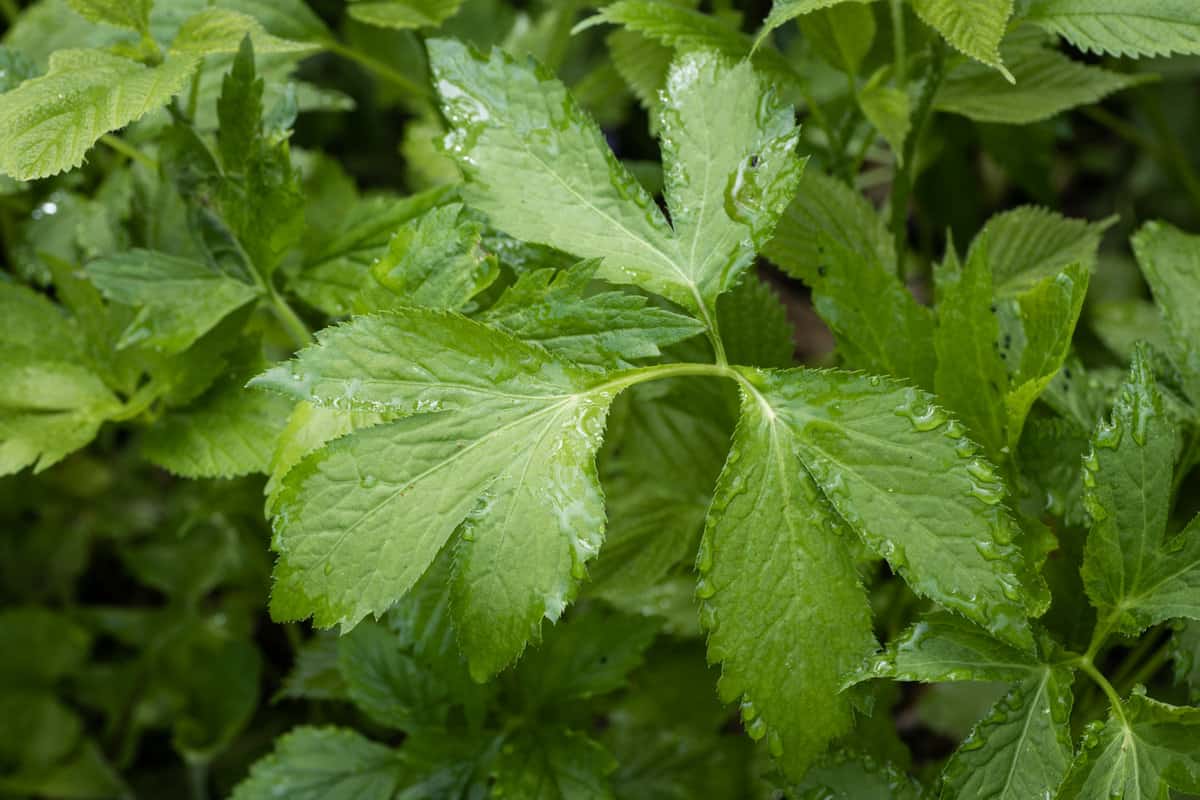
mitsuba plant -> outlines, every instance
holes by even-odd
[[[50,470],[0,486],[4,525],[20,530],[0,561],[0,632],[0,714],[29,736],[0,733],[0,794],[84,797],[131,796],[123,775],[146,732],[168,730],[198,799],[217,783],[208,769],[234,754],[233,800],[304,799],[748,797],[1153,798],[1200,791],[1200,526],[1184,490],[1200,457],[1200,238],[1152,221],[1132,236],[1133,254],[1154,299],[1093,306],[1084,337],[1076,337],[1108,220],[1091,223],[1028,205],[992,217],[960,252],[951,235],[939,257],[909,241],[910,201],[920,170],[935,168],[923,134],[939,113],[991,126],[1028,124],[1146,82],[1147,76],[1070,58],[1056,42],[1113,57],[1200,53],[1200,17],[1187,3],[1072,0],[858,2],[778,0],[755,38],[729,3],[617,1],[573,27],[583,3],[553,3],[531,18],[501,2],[349,2],[343,42],[303,2],[40,0],[17,14],[0,55],[0,220],[7,266],[0,287],[0,473]],[[299,110],[346,110],[350,100],[294,76],[299,60],[320,52],[346,57],[382,80],[408,113],[402,144],[414,195],[362,194],[331,158],[289,144]],[[944,764],[915,770],[891,714],[901,691],[887,681],[967,686],[982,715]],[[825,368],[794,367],[791,322],[756,268],[763,258],[806,286],[837,347]],[[618,160],[592,117],[620,92],[647,111],[662,165]],[[148,589],[161,605],[109,607],[81,600],[89,547],[108,547],[140,599]],[[256,475],[263,473],[274,563],[270,616],[341,631],[255,633],[269,570]],[[276,648],[287,654],[278,699],[309,702],[308,726],[259,702]],[[884,214],[854,186],[876,149],[891,188]],[[773,36],[795,20],[801,45],[776,49]],[[929,296],[919,302],[907,281],[928,266]],[[176,476],[207,482],[175,482],[133,463],[132,452]],[[563,69],[570,41],[598,44]],[[885,59],[874,34],[886,19],[893,37]],[[287,729],[268,756],[261,733]]]

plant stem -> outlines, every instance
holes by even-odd
[[[1146,655],[1162,638],[1159,631],[1155,631],[1148,635],[1143,637],[1137,644],[1124,658],[1112,678],[1112,683],[1119,687],[1123,685],[1130,673],[1136,670],[1141,666]]]
[[[1174,134],[1156,96],[1153,100],[1148,98],[1142,105],[1161,143],[1168,173],[1174,172],[1197,210],[1200,210],[1200,180],[1191,161]]]
[[[298,350],[311,343],[312,335],[306,324],[276,289],[272,286],[268,286],[271,310],[295,344]]]
[[[890,0],[890,7],[893,31],[893,56],[894,72],[897,84],[902,88],[907,84],[907,50],[906,31],[904,17],[903,0]]]
[[[159,165],[155,159],[146,155],[127,143],[120,137],[113,134],[105,134],[101,137],[100,141],[112,149],[132,160],[140,163],[152,170],[157,171]]]
[[[386,80],[425,100],[433,100],[433,93],[428,87],[402,74],[387,64],[352,47],[343,44],[336,40],[330,39],[322,42],[322,47],[331,53],[341,56],[358,64],[365,69]]]
[[[1080,662],[1081,668],[1100,688],[1108,698],[1113,714],[1120,719],[1123,725],[1127,724],[1120,696],[1112,685],[1090,660],[1085,659]]]
[[[193,800],[208,800],[208,761],[188,761],[188,776],[189,794]]]
[[[915,161],[918,144],[933,107],[933,101],[944,76],[945,58],[944,47],[936,40],[931,46],[931,58],[922,89],[913,113],[912,126],[902,149],[902,163],[898,164],[891,195],[891,221],[898,274],[903,279],[907,237],[908,207],[913,185]]]
[[[1159,671],[1170,657],[1170,650],[1165,641],[1154,653],[1150,658],[1145,660],[1136,671],[1122,682],[1114,681],[1120,687],[1122,692],[1127,692],[1140,684],[1144,684]]]

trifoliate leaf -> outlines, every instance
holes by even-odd
[[[244,37],[248,36],[252,39],[255,53],[279,53],[302,52],[313,49],[314,45],[282,39],[266,32],[256,18],[225,8],[208,8],[190,17],[184,21],[171,44],[171,53],[197,57],[222,53],[237,53]]]
[[[1093,723],[1085,732],[1081,748],[1056,796],[1060,800],[1119,797],[1129,800],[1159,800],[1168,795],[1168,786],[1186,794],[1200,792],[1200,709],[1167,705],[1136,692],[1103,723]]]
[[[368,24],[383,27],[401,29],[410,29],[426,27],[436,27],[457,13],[462,6],[463,0],[353,0],[348,7],[349,14],[355,19]]]
[[[1067,669],[1042,665],[1031,675],[1013,686],[975,727],[946,765],[941,776],[941,798],[987,797],[1002,800],[1051,796],[1066,774],[1073,755],[1070,726],[1073,676]]]
[[[110,300],[137,308],[137,314],[125,329],[117,343],[118,348],[139,346],[165,353],[178,353],[185,350],[232,312],[255,299],[259,293],[255,287],[227,275],[201,262],[148,250],[133,250],[128,252],[91,262],[85,268],[93,284]]]
[[[1000,681],[1023,680],[1041,671],[1041,665],[1033,656],[997,640],[982,629],[958,617],[943,613],[935,613],[916,623],[891,642],[883,653],[871,657],[852,677],[853,682],[884,677],[900,680],[930,683],[952,681]]]
[[[398,752],[369,740],[354,731],[336,728],[298,727],[278,739],[273,753],[254,764],[248,777],[234,789],[230,800],[272,800],[284,796],[298,800],[392,800],[398,790],[404,787],[407,772]]]
[[[1005,63],[1012,71],[1012,81],[978,64],[964,63],[950,71],[935,97],[935,109],[963,115],[978,122],[1013,124],[1027,124],[1046,119],[1073,108],[1098,102],[1108,95],[1145,82],[1145,76],[1123,74],[1079,62],[1048,46],[1043,37],[1026,29],[1010,36],[1002,48]]]
[[[1005,487],[993,468],[964,435],[963,427],[921,391],[884,378],[837,371],[796,370],[776,372],[743,370],[758,402],[794,434],[796,453],[832,507],[871,549],[888,560],[915,592],[978,623],[997,636],[1022,649],[1032,650],[1032,636],[1025,616],[1041,608],[1021,583],[1026,571],[1016,539],[1019,530],[1003,505]],[[902,483],[894,477],[902,469],[908,476]]]
[[[359,303],[366,311],[403,304],[460,311],[476,295],[495,280],[499,272],[495,258],[485,251],[482,245],[483,225],[464,216],[462,204],[452,203],[434,208],[406,223],[393,233],[386,251],[370,268],[376,285],[364,291]]]
[[[1128,380],[1115,400],[1111,421],[1102,421],[1092,438],[1092,451],[1085,459],[1085,502],[1094,522],[1085,547],[1082,572],[1089,597],[1102,614],[1112,616],[1121,631],[1134,635],[1149,626],[1174,617],[1200,618],[1200,524],[1195,520],[1172,541],[1166,537],[1172,495],[1176,437],[1175,427],[1165,414],[1145,349],[1136,352]]]
[[[1101,0],[1034,0],[1030,5],[1025,19],[1052,33],[1060,35],[1083,51],[1120,56],[1165,56],[1173,53],[1200,54],[1200,8],[1185,0],[1127,0],[1114,4]]]
[[[763,738],[788,775],[800,778],[831,740],[850,729],[853,720],[850,699],[839,693],[842,674],[857,664],[874,646],[869,607],[844,538],[850,535],[803,465],[799,433],[774,405],[782,398],[765,396],[756,389],[743,392],[742,411],[727,462],[717,484],[697,562],[702,623],[707,631],[709,660],[723,665],[718,689],[724,702],[740,702],[743,722],[752,738]],[[762,384],[800,373],[762,373],[756,382]]]
[[[495,796],[540,800],[611,800],[613,795],[606,776],[616,768],[616,762],[604,748],[585,734],[562,728],[541,726],[525,728],[510,736],[502,747],[494,766],[495,780],[492,790]]]
[[[145,33],[149,32],[150,12],[154,0],[68,0],[71,7],[79,14],[90,20]]]
[[[647,298],[628,292],[607,290],[589,294],[587,289],[598,264],[587,260],[567,270],[542,269],[522,274],[489,309],[478,316],[479,321],[501,328],[524,341],[537,343],[551,352],[576,363],[612,368],[629,366],[633,360],[660,356],[661,348],[703,333],[703,326],[689,317],[647,305]]]
[[[956,49],[979,62],[1000,71],[1006,79],[1013,80],[1003,65],[999,47],[1013,10],[1013,0],[912,0],[913,10],[925,23],[936,30]]]
[[[897,276],[893,245],[883,220],[867,200],[840,182],[815,172],[809,172],[801,181],[797,196],[785,213],[775,236],[763,250],[771,261],[813,288],[815,308],[833,331],[846,366],[910,379],[925,388],[933,388],[933,320],[929,309],[920,305]]]
[[[747,65],[731,66],[714,53],[685,54],[672,67],[663,114],[666,193],[675,223],[673,229],[644,190],[611,153],[598,130],[559,84],[544,71],[523,66],[498,51],[486,60],[455,41],[430,42],[431,58],[445,113],[456,128],[446,144],[469,180],[463,191],[468,202],[488,214],[498,227],[517,238],[547,244],[580,256],[603,259],[599,276],[617,282],[630,282],[674,300],[705,319],[711,330],[716,297],[730,287],[753,258],[754,248],[771,231],[797,180],[802,165],[793,152],[797,135],[790,109],[774,100]]]
[[[353,625],[369,613],[382,613],[411,587],[457,527],[463,526],[454,561],[455,608],[460,638],[477,677],[490,675],[517,657],[543,617],[556,619],[574,593],[603,535],[604,512],[593,461],[612,394],[604,375],[583,370],[499,331],[456,315],[416,309],[367,317],[327,331],[293,363],[266,372],[254,383],[321,405],[418,416],[354,432],[308,457],[285,478],[275,522],[278,563],[272,610],[280,619],[313,616],[318,625]]]
[[[1139,265],[1165,320],[1168,335],[1173,345],[1172,356],[1184,374],[1185,385],[1193,401],[1200,401],[1200,356],[1195,343],[1200,340],[1200,314],[1194,302],[1200,291],[1200,237],[1189,235],[1161,222],[1150,222],[1137,232],[1132,241]]]
[[[79,166],[88,150],[102,135],[118,129],[167,103],[185,84],[198,62],[190,55],[168,57],[161,65],[151,67],[97,50],[59,50],[52,55],[48,74],[28,81],[0,96],[0,171],[22,181],[45,177]]]

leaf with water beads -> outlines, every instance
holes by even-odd
[[[1044,610],[1027,585],[1037,579],[1026,567],[1016,539],[1020,532],[1003,503],[1006,488],[960,425],[935,403],[929,394],[889,379],[839,371],[802,370],[768,371],[741,369],[757,398],[797,439],[796,453],[830,504],[869,547],[888,560],[916,593],[977,623],[1006,642],[1030,651],[1034,644],[1027,617]]]
[[[1118,394],[1110,420],[1100,422],[1094,434],[1090,452],[1084,459],[1085,504],[1093,522],[1085,547],[1082,573],[1089,598],[1101,612],[1112,615],[1120,630],[1133,635],[1156,623],[1175,617],[1200,618],[1200,516],[1172,541],[1166,537],[1171,504],[1177,436],[1174,425],[1164,412],[1162,398],[1156,386],[1148,350],[1140,346],[1134,355],[1129,378]]]
[[[448,312],[408,308],[404,312],[365,317],[328,331],[290,364],[265,373],[254,383],[318,405],[411,416],[351,433],[307,457],[287,474],[276,498],[274,549],[279,553],[271,612],[281,620],[312,616],[318,625],[351,627],[368,614],[381,614],[410,588],[457,528],[452,584],[457,631],[475,678],[487,678],[519,656],[527,641],[538,637],[542,618],[557,620],[599,548],[604,526],[603,498],[594,463],[612,393],[604,375],[559,360],[502,332]]]

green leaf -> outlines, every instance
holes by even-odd
[[[35,472],[40,472],[91,441],[102,423],[120,409],[120,403],[100,378],[86,368],[73,363],[8,357],[0,367],[0,475],[15,473],[32,464]]]
[[[1168,796],[1168,786],[1186,794],[1200,791],[1200,709],[1167,705],[1137,692],[1103,724],[1094,722],[1085,732],[1081,748],[1057,794],[1059,799],[1102,797],[1120,797],[1129,800],[1158,800]]]
[[[198,57],[222,53],[236,54],[244,38],[248,36],[252,39],[255,53],[296,53],[313,49],[314,45],[286,40],[268,33],[254,17],[225,8],[208,8],[187,18],[183,23],[171,44],[171,53]]]
[[[1050,32],[1061,36],[1083,51],[1120,56],[1165,56],[1175,53],[1200,54],[1200,8],[1185,0],[1125,0],[1117,5],[1101,0],[1033,0],[1025,18]]]
[[[703,333],[703,327],[693,319],[647,304],[647,298],[632,293],[610,290],[588,294],[588,288],[597,266],[595,261],[585,261],[567,270],[540,269],[521,275],[488,310],[477,317],[481,321],[500,328],[525,341],[537,343],[551,352],[575,363],[612,368],[629,366],[633,360],[660,356],[663,347]]]
[[[774,0],[771,9],[758,34],[755,41],[756,49],[773,30],[792,20],[804,15],[843,4],[849,0]],[[872,0],[852,0],[857,3],[872,2]]]
[[[2,282],[0,286],[0,341],[7,354],[14,357],[24,355],[39,359],[75,362],[83,361],[86,348],[82,333],[75,319],[66,315],[63,310],[44,295],[14,283]]]
[[[352,311],[373,263],[386,252],[393,233],[407,222],[448,201],[453,196],[453,188],[438,188],[403,198],[379,196],[360,201],[344,212],[330,237],[307,254],[301,270],[290,282],[291,288],[310,305],[332,316],[344,316]]]
[[[1029,654],[997,640],[978,627],[958,617],[943,613],[934,613],[909,627],[881,653],[870,658],[852,677],[853,683],[874,678],[886,677],[901,681],[915,681],[929,683],[952,681],[1022,681],[1041,671],[1038,661]]]
[[[870,51],[875,39],[876,27],[874,13],[870,7],[856,2],[815,11],[799,20],[799,27],[815,53],[835,68],[854,77]]]
[[[6,688],[37,686],[51,686],[57,681],[78,672],[86,662],[91,645],[91,637],[88,631],[63,615],[39,607],[9,607],[0,613],[0,646],[6,655],[0,666],[0,680]]]
[[[777,265],[813,288],[815,309],[834,332],[843,361],[847,366],[909,379],[926,388],[933,388],[933,322],[930,310],[918,304],[905,285],[898,279],[892,240],[881,217],[865,198],[835,179],[811,171],[801,181],[797,196],[785,213],[775,237],[764,247],[764,254]]]
[[[985,65],[996,69],[1011,82],[1013,78],[1004,67],[999,47],[1013,10],[1013,0],[912,0],[913,10],[925,23],[939,32],[954,48]]]
[[[1112,617],[1121,631],[1134,635],[1149,626],[1174,617],[1200,618],[1200,526],[1196,520],[1173,540],[1165,538],[1172,497],[1176,436],[1175,427],[1165,414],[1146,351],[1140,349],[1135,355],[1128,380],[1114,402],[1111,420],[1101,422],[1092,438],[1092,451],[1085,459],[1085,503],[1094,522],[1085,546],[1082,572],[1088,596],[1101,612]]]
[[[943,263],[934,269],[937,298],[937,326],[934,333],[934,346],[938,357],[934,385],[938,395],[966,425],[973,438],[980,443],[991,459],[1002,463],[1008,439],[1008,419],[1005,401],[1009,386],[1009,377],[999,352],[999,324],[996,317],[992,279],[992,269],[986,248],[974,248],[964,266],[950,247]]]
[[[531,800],[610,800],[613,796],[606,776],[616,768],[616,762],[604,748],[584,734],[562,728],[540,727],[523,729],[506,740],[495,763],[495,782],[492,788],[494,796],[519,798]]]
[[[357,319],[353,324],[328,330],[292,363],[269,371],[253,382],[320,405],[418,416],[354,432],[308,457],[285,478],[275,523],[278,560],[272,610],[278,618],[295,619],[313,615],[318,625],[353,625],[369,613],[382,613],[411,587],[457,527],[464,524],[454,565],[455,605],[459,634],[477,677],[489,676],[516,658],[543,618],[556,619],[573,594],[603,536],[604,512],[594,461],[611,395],[603,376],[554,359],[545,351],[457,315],[415,309]]]
[[[284,398],[244,389],[244,375],[236,374],[219,383],[186,408],[170,411],[146,433],[143,448],[148,459],[174,474],[191,478],[230,477],[267,472],[276,441],[287,421],[290,405]]]
[[[312,41],[328,38],[330,33],[320,17],[311,10],[305,0],[218,0],[214,5],[234,10],[258,20],[267,31],[276,36],[297,41]]]
[[[884,85],[877,79],[872,79],[857,95],[859,107],[867,119],[885,140],[899,163],[903,163],[903,147],[911,129],[911,101],[908,93],[902,89]],[[880,78],[885,73],[880,71]]]
[[[1019,546],[1013,543],[1019,531],[1003,504],[1005,487],[989,464],[963,435],[962,425],[949,417],[927,393],[879,377],[836,371],[797,370],[774,372],[743,370],[759,402],[793,433],[799,458],[832,507],[872,550],[887,559],[916,593],[985,627],[993,634],[1022,649],[1032,650],[1032,636],[1025,616],[1038,608],[1021,583],[1025,568]],[[907,475],[903,483],[894,478],[899,470]]]
[[[789,317],[787,308],[770,284],[751,273],[730,291],[722,295],[718,303],[718,318],[728,358],[733,363],[752,366],[786,368],[794,363],[795,344],[793,340],[795,329]]]
[[[264,81],[256,76],[254,53],[251,39],[248,34],[243,39],[229,72],[222,79],[221,93],[218,99],[218,122],[217,141],[223,169],[227,172],[241,172],[252,157],[259,144],[262,126]]]
[[[147,250],[134,250],[92,262],[86,266],[87,275],[108,300],[138,308],[137,314],[122,333],[117,348],[139,346],[165,353],[179,353],[188,348],[229,314],[255,299],[259,293],[253,286],[230,277],[201,262]]]
[[[463,207],[459,202],[437,207],[406,223],[393,233],[387,249],[370,269],[378,286],[364,291],[360,304],[368,306],[410,305],[459,310],[497,278],[499,271],[495,258],[484,250],[482,245],[483,225],[463,215]]]
[[[340,639],[339,648],[339,669],[344,679],[348,698],[368,716],[381,725],[406,730],[424,726],[444,726],[451,698],[447,687],[437,674],[419,661],[413,654],[402,649],[400,638],[381,623],[365,622]]]
[[[1012,78],[1007,80],[981,65],[964,63],[950,71],[935,97],[934,105],[937,110],[963,115],[975,121],[1008,124],[1027,124],[1047,119],[1070,109],[1095,103],[1111,94],[1145,82],[1147,76],[1118,73],[1076,61],[1048,46],[1042,35],[1023,29],[1009,36],[1002,48],[1005,63],[1011,68]]]
[[[666,77],[675,52],[672,48],[633,30],[621,29],[612,32],[605,39],[611,61],[642,107],[650,116],[651,132],[656,133],[661,103],[661,91],[666,83]]]
[[[409,29],[438,26],[459,12],[464,0],[352,0],[348,8],[349,13],[353,18],[365,23],[376,26],[400,29]]]
[[[1195,703],[1200,700],[1200,624],[1194,621],[1185,621],[1175,624],[1168,646],[1173,666],[1175,684],[1186,688],[1190,702]]]
[[[1043,666],[1034,674],[1013,686],[975,727],[946,765],[941,776],[941,798],[987,797],[1008,800],[1050,796],[1066,774],[1073,755],[1070,727],[1073,675],[1066,669]]]
[[[890,764],[879,762],[868,756],[840,752],[821,762],[808,772],[801,783],[794,788],[796,800],[918,800],[923,796],[920,784],[902,770]]]
[[[231,800],[274,800],[282,795],[299,800],[391,800],[404,785],[406,770],[398,752],[369,740],[351,730],[328,727],[298,727],[278,739],[273,753],[255,763],[248,777],[234,788]]]
[[[52,55],[48,74],[28,81],[0,96],[0,171],[22,181],[45,177],[79,166],[88,150],[102,135],[114,131],[166,104],[185,84],[198,62],[191,56],[170,56],[159,66],[151,67],[97,50],[59,50]]]
[[[486,60],[455,41],[437,40],[428,45],[445,113],[456,128],[446,142],[468,179],[463,193],[470,204],[487,213],[497,226],[520,239],[551,245],[580,256],[603,259],[599,277],[631,283],[663,295],[711,321],[716,297],[730,287],[753,259],[755,245],[770,232],[799,175],[801,164],[793,152],[797,136],[790,109],[772,98],[747,65],[730,66],[712,52],[682,56],[671,69],[663,115],[666,195],[676,223],[673,229],[644,190],[608,149],[597,127],[583,114],[561,84],[542,69],[525,67],[497,50]]]
[[[1200,338],[1200,313],[1193,302],[1200,291],[1200,236],[1186,234],[1164,223],[1152,222],[1146,224],[1132,239],[1133,248],[1143,275],[1165,320],[1168,334],[1173,345],[1172,356],[1184,374],[1185,384],[1193,401],[1200,400],[1200,356],[1195,345]]]
[[[79,14],[90,20],[145,33],[149,33],[150,12],[154,0],[68,0],[71,7]]]
[[[869,605],[844,540],[848,532],[805,468],[800,433],[782,413],[781,398],[769,392],[789,377],[803,377],[801,372],[759,373],[755,381],[762,388],[743,392],[742,411],[728,459],[718,481],[697,562],[700,578],[696,593],[702,600],[701,620],[708,633],[709,660],[723,664],[718,693],[725,702],[740,701],[743,722],[752,738],[763,738],[788,775],[798,779],[834,738],[851,730],[851,699],[839,693],[842,675],[874,648]]]

